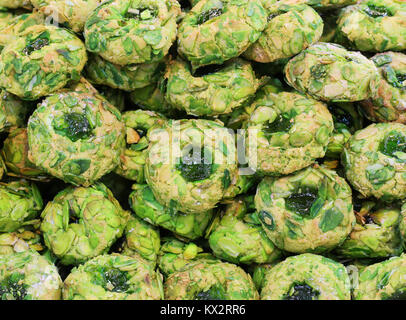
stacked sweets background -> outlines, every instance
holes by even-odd
[[[0,0],[0,134],[1,138],[0,227],[0,299],[261,299],[265,300],[364,299],[406,299],[406,203],[406,2],[401,0],[210,0],[192,1],[160,0]]]

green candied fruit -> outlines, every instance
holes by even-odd
[[[115,168],[119,162],[121,154],[125,146],[125,128],[121,120],[121,114],[117,109],[101,96],[91,93],[70,91],[72,92],[63,92],[49,96],[41,102],[28,120],[29,159],[38,167],[49,174],[72,184],[88,186]],[[50,149],[48,145],[55,146]]]
[[[282,59],[289,58],[299,53],[313,43],[317,42],[320,38],[323,31],[323,21],[317,12],[307,5],[288,5],[279,2],[275,4],[271,2],[268,6],[269,13],[267,26],[257,41],[244,52],[244,57],[262,63],[270,63]]]
[[[258,186],[255,198],[255,206],[264,231],[272,242],[280,249],[295,253],[313,252],[318,253],[330,251],[342,243],[350,233],[355,223],[351,195],[351,189],[344,179],[340,177],[333,171],[316,165],[297,172],[291,175],[280,178],[265,177]]]
[[[189,182],[193,182],[208,179],[212,175],[213,171],[213,165],[210,163],[205,163],[203,160],[207,158],[211,160],[211,154],[209,150],[204,148],[201,153],[201,155],[197,153],[193,152],[193,148],[180,159],[180,163],[175,166],[180,173],[180,174],[185,180]]]
[[[75,32],[82,32],[87,18],[98,5],[102,3],[102,0],[79,0],[74,1],[56,0],[32,0],[31,2],[35,9],[37,9],[46,15],[56,16],[59,24],[66,25]]]
[[[277,93],[269,93],[258,99],[254,100],[250,117],[246,125],[247,133],[246,151],[250,165],[256,167],[260,173],[272,175],[288,174],[306,167],[314,163],[316,159],[324,156],[329,139],[333,129],[333,119],[327,108],[323,103],[294,92],[279,92]],[[257,152],[250,152],[255,145]]]
[[[144,170],[147,154],[147,149],[149,145],[148,136],[148,131],[153,128],[158,127],[163,124],[166,120],[164,116],[156,112],[138,109],[140,110],[133,110],[124,112],[122,116],[123,121],[126,127],[126,140],[127,146],[123,151],[120,157],[120,161],[114,172],[127,179],[141,183],[145,182]]]
[[[399,52],[386,52],[377,54],[371,58],[377,67],[381,76],[378,86],[378,89],[370,99],[360,102],[366,112],[366,116],[371,120],[375,122],[389,122],[394,121],[402,123],[406,123],[405,108],[406,110],[406,55]]]
[[[406,49],[406,26],[405,22],[406,6],[406,2],[399,0],[367,0],[342,9],[337,22],[337,32],[335,41],[349,47],[363,51],[378,52],[383,52],[389,50],[400,51]]]
[[[406,263],[406,257],[403,253],[400,257],[394,257],[379,263],[376,263],[365,268],[363,270],[359,275],[359,284],[357,288],[355,288],[353,295],[356,300],[403,300],[405,297],[405,291],[406,285],[404,275],[406,271],[405,269]]]
[[[204,260],[187,264],[184,268],[169,275],[164,284],[165,298],[169,300],[258,300],[258,293],[250,276],[239,267],[235,265],[214,260]]]
[[[205,253],[203,249],[191,241],[187,243],[171,237],[163,239],[163,242],[159,252],[158,263],[158,267],[165,277],[167,277],[171,274],[179,271],[185,268],[188,264],[193,263],[197,261],[210,260],[217,260],[213,255],[209,253]]]
[[[243,53],[249,46],[257,40],[266,26],[267,20],[267,13],[261,1],[256,0],[252,1],[214,0],[202,0],[197,3],[185,16],[179,26],[178,33],[178,51],[180,55],[190,61],[194,70],[202,66],[213,64],[220,64]]]
[[[13,253],[5,255],[0,255],[0,300],[57,300],[61,299],[62,286],[63,284],[58,272],[57,267],[49,262],[46,258],[31,250],[25,250],[25,251]]]
[[[125,235],[125,240],[124,244],[122,248],[122,254],[128,256],[132,256],[135,254],[139,255],[154,266],[157,262],[158,254],[160,250],[160,234],[159,229],[135,216],[131,216],[128,221],[126,225],[124,233]]]
[[[262,300],[351,300],[350,281],[344,265],[322,256],[308,253],[290,257],[267,270],[264,277],[262,289],[260,293]]]
[[[71,80],[78,80],[81,72],[87,60],[87,56],[85,47],[81,40],[72,33],[65,29],[52,26],[38,25],[34,25],[23,32],[14,40],[9,43],[2,51],[0,55],[0,86],[23,99],[28,100],[36,100],[46,95],[53,93],[62,88]]]
[[[95,84],[108,86],[112,88],[119,89],[126,91],[133,91],[137,89],[143,88],[158,81],[160,74],[165,67],[165,61],[148,63],[132,64],[123,66],[114,64],[104,59],[97,55],[92,54],[85,68],[85,72],[88,79]]]
[[[289,292],[284,296],[282,300],[318,300],[320,296],[320,292],[316,290],[315,290],[310,286],[303,282],[297,282],[299,283],[294,283]]]
[[[309,216],[312,205],[318,197],[318,191],[315,189],[311,190],[313,189],[303,188],[300,193],[293,193],[286,197],[285,201],[285,205],[286,209],[297,213],[302,216]]]
[[[168,208],[160,204],[155,197],[151,189],[148,185],[134,185],[133,187],[134,191],[130,195],[129,201],[132,209],[137,216],[143,220],[155,226],[159,226],[163,228],[171,231],[182,238],[189,239],[195,239],[203,236],[205,231],[213,216],[212,210],[194,214],[185,214],[177,210],[172,202]]]
[[[396,131],[390,131],[381,142],[378,149],[379,151],[380,152],[389,157],[396,157],[397,152],[399,152],[406,153],[406,138],[403,134]]]
[[[229,203],[210,227],[210,234],[208,238],[209,244],[215,256],[222,259],[236,264],[271,263],[280,257],[281,253],[268,238],[262,229],[260,221],[256,215],[253,196],[244,196],[246,197],[236,198]]]
[[[280,132],[287,132],[291,129],[294,124],[294,122],[291,118],[289,113],[282,113],[277,116],[273,122],[266,122],[263,127],[264,133],[265,136],[270,137],[275,133]]]
[[[178,2],[174,0],[110,0],[104,2],[96,8],[87,18],[84,29],[84,34],[87,51],[96,53],[106,60],[112,63],[123,66],[131,64],[148,63],[159,61],[168,53],[169,49],[176,38],[177,22],[177,18],[180,13],[180,6]]]
[[[75,142],[80,139],[88,139],[92,133],[92,129],[90,124],[88,120],[83,114],[77,113],[71,112],[73,113],[68,113],[63,116],[63,121],[62,119],[54,124],[54,129],[56,133],[60,135],[64,135],[68,138],[73,142]]]
[[[399,231],[399,226],[401,219],[401,215],[400,208],[394,204],[387,205],[369,200],[364,200],[356,207],[354,204],[354,210],[356,218],[356,224],[346,240],[339,247],[335,249],[335,254],[341,257],[348,258],[385,258],[398,255],[403,251],[403,245],[402,237]]]
[[[164,76],[164,81],[167,81],[165,96],[167,102],[175,108],[185,112],[190,115],[201,116],[214,116],[222,114],[226,114],[237,108],[254,95],[261,82],[257,79],[251,65],[247,62],[240,59],[235,59],[228,61],[222,66],[200,68],[192,75],[189,65],[183,61],[179,59],[170,62]]]
[[[223,14],[223,8],[212,8],[198,15],[196,23],[198,25],[200,25],[210,20]]]
[[[379,74],[378,70],[373,62],[362,55],[361,53],[347,50],[342,46],[330,43],[322,43],[321,42],[312,45],[290,60],[286,65],[284,69],[285,76],[288,84],[300,92],[305,93],[319,100],[333,102],[349,102],[358,101],[370,98],[376,92],[379,81]]]
[[[214,208],[225,195],[230,185],[238,171],[236,157],[236,147],[234,138],[227,128],[214,121],[200,119],[192,120],[168,120],[162,127],[148,131],[148,138],[150,142],[145,169],[146,180],[158,202],[167,207],[171,207],[187,214],[194,213],[194,214],[206,212]],[[176,136],[179,132],[179,152],[169,151],[170,143],[168,139],[172,136]],[[209,141],[206,136],[212,137]]]
[[[147,261],[137,255],[129,256],[114,254],[109,255],[105,254],[96,257],[73,269],[64,282],[63,296],[64,300],[158,300],[163,299],[162,278],[160,274],[154,271],[153,267],[147,263]]]
[[[365,197],[373,196],[384,201],[389,201],[406,198],[406,178],[404,173],[406,162],[406,156],[403,141],[406,141],[406,126],[399,123],[381,123],[379,124],[372,124],[365,128],[356,132],[347,143],[342,154],[342,162],[344,166],[346,177],[353,187]]]
[[[119,203],[114,197],[110,190],[101,183],[97,183],[90,187],[69,187],[59,192],[53,200],[48,203],[41,215],[42,221],[41,228],[46,246],[60,259],[61,263],[65,265],[78,264],[82,263],[94,257],[107,252],[115,241],[122,235],[130,214],[123,210]]]
[[[43,206],[43,201],[40,193],[37,187],[34,183],[28,182],[25,180],[19,180],[17,181],[12,181],[8,183],[4,182],[0,182],[0,232],[11,232],[15,231],[21,227],[37,222],[36,218],[38,217]]]

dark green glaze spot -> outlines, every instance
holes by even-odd
[[[203,148],[203,152],[200,150],[195,150],[194,151],[192,147],[189,152],[180,159],[180,163],[176,165],[176,169],[180,171],[181,174],[184,179],[190,182],[198,181],[206,179],[210,177],[212,173],[212,166],[211,155],[209,151]]]
[[[63,116],[63,119],[59,118],[54,118],[53,124],[55,131],[59,134],[67,137],[74,142],[80,139],[87,138],[91,135],[92,129],[88,120],[85,115],[77,113],[68,113]]]
[[[319,79],[324,78],[327,74],[327,66],[323,64],[319,64],[311,67],[310,70],[311,74],[314,79]]]
[[[112,292],[124,292],[131,293],[130,287],[128,283],[128,276],[127,272],[118,269],[101,266],[92,266],[86,270],[88,273],[93,275],[92,282],[97,285],[102,286],[106,290]]]
[[[0,282],[0,300],[11,299],[20,300],[24,300],[27,294],[27,290],[26,292],[28,286],[26,285],[22,282],[24,279],[24,274],[15,273],[7,277]]]
[[[309,189],[307,189],[300,193],[293,193],[286,198],[285,199],[285,206],[288,210],[300,215],[305,216],[309,215],[312,205],[316,200],[318,196],[317,191]]]
[[[196,294],[196,300],[226,300],[226,293],[223,287],[219,285],[215,285],[206,291],[200,292]]]
[[[104,286],[105,289],[114,292],[126,292],[129,288],[129,284],[126,282],[128,281],[126,272],[116,269],[111,269],[104,272],[104,277],[106,281],[106,286]]]
[[[387,8],[383,6],[379,6],[374,4],[368,4],[366,8],[364,10],[365,13],[371,17],[375,18],[388,16],[392,16],[392,14]]]
[[[31,42],[23,49],[23,53],[26,55],[30,55],[33,52],[39,50],[44,47],[48,45],[49,45],[49,40],[44,38],[39,38]]]
[[[197,18],[197,24],[200,25],[216,17],[221,15],[223,13],[223,9],[221,8],[213,8],[211,9],[206,11],[199,14]]]
[[[310,286],[305,283],[294,283],[289,291],[289,293],[284,296],[282,300],[317,300],[320,294],[320,292],[316,290],[315,290]]]
[[[406,153],[406,137],[402,134],[396,131],[391,131],[385,136],[384,140],[380,143],[379,147],[379,151],[386,155],[390,157],[394,157],[396,152],[401,152]]]
[[[291,119],[287,114],[279,114],[276,118],[272,123],[266,122],[263,127],[263,130],[266,136],[269,136],[277,132],[288,132],[293,125],[294,123]]]

